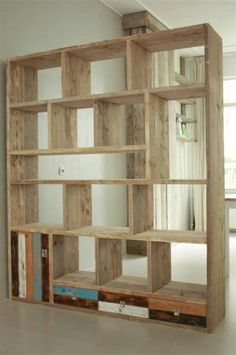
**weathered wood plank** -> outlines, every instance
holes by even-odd
[[[33,299],[37,301],[41,301],[42,299],[42,274],[41,255],[41,248],[42,250],[41,243],[41,234],[39,233],[34,233],[33,236],[33,271],[34,275],[33,286]]]
[[[17,297],[19,296],[19,271],[18,252],[18,236],[16,232],[12,232],[11,235],[11,263],[12,283],[12,296]]]
[[[172,312],[149,309],[149,315],[150,319],[152,319],[169,322],[185,324],[194,326],[198,327],[202,327],[205,328],[206,326],[206,317],[197,316],[191,315],[179,314],[181,315],[176,315]]]
[[[99,301],[98,303],[98,307],[99,311],[106,312],[116,313],[124,315],[126,315],[143,318],[148,318],[149,316],[149,312],[148,308],[133,306],[129,305],[125,305],[122,303],[120,304],[108,302]]]
[[[49,302],[50,285],[49,284],[49,246],[48,235],[44,234],[42,234],[41,237],[41,251],[42,275],[42,301],[45,302]]]
[[[34,283],[33,261],[33,244],[32,235],[29,233],[28,232],[25,236],[26,252],[26,295],[27,299],[33,299]]]
[[[99,301],[109,302],[116,303],[124,302],[125,304],[130,305],[141,307],[148,307],[148,298],[146,297],[141,296],[129,295],[121,293],[110,292],[104,291],[100,291],[99,294]]]
[[[155,310],[174,312],[177,311],[182,314],[200,316],[206,317],[206,310],[207,308],[206,303],[195,302],[190,300],[186,301],[183,301],[171,299],[149,298],[149,300],[148,305],[150,309]]]
[[[26,297],[26,257],[25,253],[26,253],[25,234],[21,233],[19,233],[18,236],[18,258],[19,282],[19,297],[24,298]]]
[[[78,237],[67,237],[56,235],[54,235],[53,238],[53,278],[55,279],[64,275],[66,275],[79,270],[79,242]]]
[[[56,294],[54,294],[54,303],[62,304],[66,305],[71,306],[82,308],[87,308],[95,310],[99,309],[98,308],[98,301],[89,299],[85,299],[68,296],[64,296]]]

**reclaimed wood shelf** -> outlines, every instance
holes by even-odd
[[[131,35],[120,38],[26,55],[9,59],[7,66],[7,164],[9,284],[9,296],[16,299],[82,308],[124,316],[149,319],[204,328],[211,333],[223,318],[225,310],[224,285],[224,216],[222,86],[222,41],[209,24],[202,24],[170,30]],[[205,179],[175,179],[171,177],[169,117],[170,100],[186,105],[194,105],[200,97],[205,103],[207,175]],[[175,186],[198,186],[206,189],[207,228],[206,232],[180,230],[154,229],[154,185]],[[58,155],[106,154],[109,153],[125,153],[127,175],[122,179],[41,179],[40,166],[41,156],[48,156],[51,162]],[[201,46],[205,49],[205,77],[202,83],[194,83],[175,71],[167,84],[154,85],[155,68],[152,54],[179,49]],[[171,275],[171,243],[205,244],[207,251],[207,285],[201,285],[173,281]],[[92,185],[122,185],[126,189],[128,217],[127,226],[121,227],[93,225]],[[91,92],[92,75],[91,62],[122,58],[126,65],[126,90],[97,94]],[[62,224],[41,224],[39,209],[42,204],[39,185],[62,185]],[[125,274],[123,268],[123,241],[146,247],[147,277],[137,277]],[[61,69],[62,96],[58,99],[38,100],[38,71],[57,67]],[[93,111],[93,146],[79,147],[77,132],[79,110],[89,108]],[[90,241],[94,238],[95,250],[89,250],[96,261],[94,270],[81,270],[80,265],[81,242],[84,238]],[[38,143],[40,113],[47,121],[46,144],[42,147]],[[194,119],[182,115],[183,122],[187,124],[196,123]],[[124,117],[126,132],[121,132],[121,121]],[[190,138],[180,137],[184,141],[190,142]]]

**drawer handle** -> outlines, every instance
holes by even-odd
[[[173,310],[174,316],[180,316],[180,310],[179,309],[175,309]]]
[[[74,301],[78,300],[78,298],[74,296],[73,295],[72,300],[74,300]]]
[[[120,304],[119,307],[120,305],[119,312],[122,312],[122,309],[125,308],[125,301],[120,301]]]

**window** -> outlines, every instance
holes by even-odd
[[[224,144],[225,166],[225,190],[236,190],[236,78],[231,80],[224,80]]]

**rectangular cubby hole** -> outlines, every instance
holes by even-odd
[[[38,100],[47,100],[57,98],[61,98],[62,96],[61,70],[61,67],[54,67],[56,68],[44,69],[42,70],[38,70]]]
[[[48,121],[47,108],[44,104],[42,109],[41,107],[39,112],[37,108],[27,111],[27,108],[19,109],[11,109],[11,116],[10,125],[11,123],[10,132],[11,133],[10,140],[10,149],[14,151],[20,150],[43,149],[48,149]]]
[[[127,216],[127,187],[122,185],[92,185],[92,225],[96,226],[113,227],[128,227]]]
[[[46,224],[53,225],[61,227],[63,226],[63,189],[61,185],[51,185],[43,184],[39,186],[39,224]]]
[[[54,235],[53,238],[53,279],[58,281],[71,282],[75,285],[77,284],[94,285],[96,284],[95,261],[95,239],[92,237],[73,237]]]
[[[147,270],[147,257],[134,257],[126,255],[124,251],[124,246],[122,240],[112,239],[105,239],[101,238],[96,240],[97,271],[97,281],[98,285],[103,285],[106,287],[131,290],[138,291],[148,291]]]

